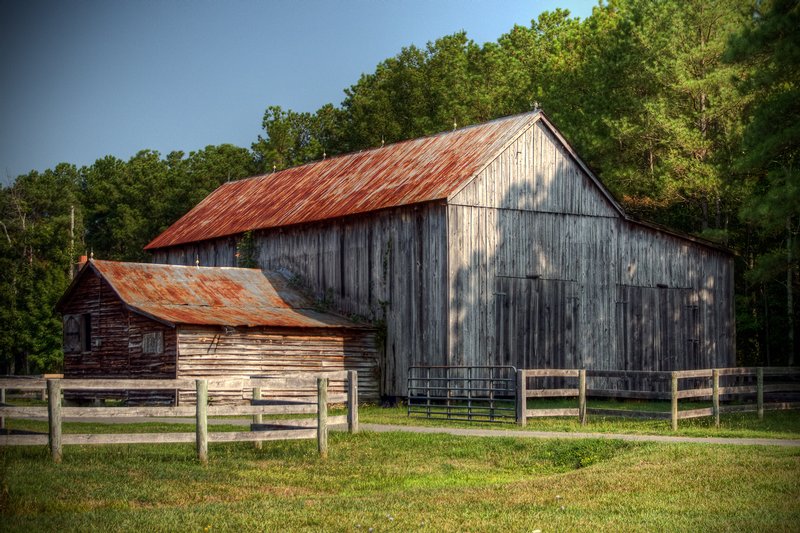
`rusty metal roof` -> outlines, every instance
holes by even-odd
[[[534,111],[444,133],[332,158],[261,176],[223,184],[144,248],[153,249],[236,234],[250,230],[270,228],[323,220],[399,206],[444,199],[458,191],[479,172],[509,143],[535,121],[540,112]]]
[[[93,260],[86,263],[57,306],[61,308],[81,277],[88,271],[93,271],[106,280],[125,305],[133,311],[171,325],[180,324],[236,326],[257,326],[319,328],[344,327],[352,328],[363,327],[338,316],[315,311],[308,299],[290,288],[287,279],[277,273],[263,273],[257,269],[217,267],[195,267]]]

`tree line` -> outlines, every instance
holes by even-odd
[[[69,283],[72,263],[87,250],[104,259],[148,261],[142,247],[222,183],[339,154],[442,131],[542,107],[630,214],[726,245],[736,253],[737,356],[740,364],[795,364],[800,214],[800,175],[797,159],[800,148],[800,6],[793,0],[763,0],[751,3],[736,0],[610,0],[581,21],[562,9],[543,13],[528,26],[515,26],[495,41],[478,45],[463,32],[442,37],[422,47],[408,46],[345,89],[341,105],[326,104],[312,114],[268,106],[262,119],[263,132],[248,149],[225,144],[188,153],[142,150],[127,161],[109,155],[82,169],[67,163],[21,175],[0,191],[0,373],[56,371],[61,363],[61,323],[53,307]]]

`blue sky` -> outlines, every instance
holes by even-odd
[[[596,0],[497,1],[479,0],[448,0],[252,1],[234,0],[223,2],[175,0],[83,1],[0,0],[0,182],[34,169],[43,170],[63,161],[82,166],[108,154],[126,159],[145,147],[165,153],[174,150],[192,151],[210,144],[231,143],[248,148],[259,134],[263,112],[269,104],[301,111],[312,111],[329,102],[339,105],[345,88],[355,83],[363,72],[372,72],[377,64],[412,43],[422,47],[427,42],[463,29],[477,43],[495,40],[515,24],[526,25],[541,12],[563,6],[582,19],[589,15]]]

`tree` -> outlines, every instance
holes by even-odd
[[[71,267],[76,251],[81,248],[82,222],[81,206],[78,201],[79,174],[73,165],[63,163],[42,173],[32,172],[18,177],[12,185],[0,191],[0,227],[3,232],[0,259],[0,368],[7,373],[42,372],[61,368],[61,320],[53,307],[70,281]]]
[[[258,139],[252,146],[261,170],[267,172],[273,169],[282,169],[304,163],[321,158],[324,150],[319,138],[315,136],[318,124],[317,117],[308,113],[298,113],[290,110],[285,112],[280,106],[269,106],[265,112],[262,123],[265,135],[259,135]]]
[[[566,96],[572,118],[555,116],[568,133],[575,132],[578,148],[598,170],[605,183],[620,197],[630,212],[656,220],[687,232],[702,233],[711,238],[726,237],[717,230],[727,230],[735,215],[737,191],[731,191],[730,168],[742,127],[742,110],[748,98],[735,90],[732,78],[748,69],[748,65],[732,65],[721,61],[728,37],[747,20],[736,0],[669,2],[652,2],[645,0],[619,0],[596,8],[584,25],[579,53],[575,54],[580,65],[569,84],[585,88],[589,91],[575,91],[563,86],[555,94]]]
[[[753,97],[738,164],[745,171],[752,193],[742,206],[740,217],[755,229],[761,241],[761,246],[749,278],[752,282],[766,284],[782,284],[785,292],[785,308],[778,312],[785,317],[786,345],[786,363],[792,365],[797,363],[795,296],[798,288],[798,268],[800,219],[800,125],[797,119],[800,115],[800,31],[800,3],[790,0],[774,0],[755,3],[751,22],[730,41],[727,58],[737,64],[755,62],[758,68],[740,79],[740,91]]]

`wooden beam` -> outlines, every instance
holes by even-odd
[[[713,414],[715,421],[715,427],[719,428],[720,424],[720,415],[719,382],[719,369],[713,369],[712,378],[712,392],[713,390],[712,399],[712,406]]]
[[[671,377],[671,426],[673,431],[677,431],[678,427],[678,380],[678,376],[677,372],[672,372]]]
[[[261,387],[255,386],[252,389],[252,398],[253,402],[261,401]],[[261,424],[263,419],[263,415],[259,414],[255,414],[253,417],[253,424],[256,425]],[[262,441],[255,441],[254,444],[255,449],[262,449]]]
[[[318,405],[317,414],[317,433],[318,449],[319,453],[322,458],[327,458],[328,450],[328,438],[327,415],[327,396],[328,378],[317,378]]]
[[[759,420],[763,420],[764,416],[764,373],[762,367],[757,367],[757,413]]]
[[[526,378],[526,370],[517,370],[516,380],[517,382],[516,405],[516,421],[519,426],[526,426],[527,403]]]
[[[208,431],[207,420],[208,384],[207,380],[199,379],[196,382],[196,445],[198,458],[203,465],[207,464],[208,460]]]
[[[351,433],[358,433],[359,429],[358,396],[358,376],[357,371],[348,371],[348,390],[347,394],[348,398],[347,405],[347,413],[348,431]]]
[[[578,400],[579,404],[578,411],[579,409],[579,419],[581,426],[585,426],[587,422],[587,413],[586,380],[586,370],[581,368],[579,375],[579,396]]]
[[[48,438],[52,458],[55,463],[61,463],[62,459],[62,441],[61,396],[60,380],[54,379],[47,380],[48,400],[49,440]]]

